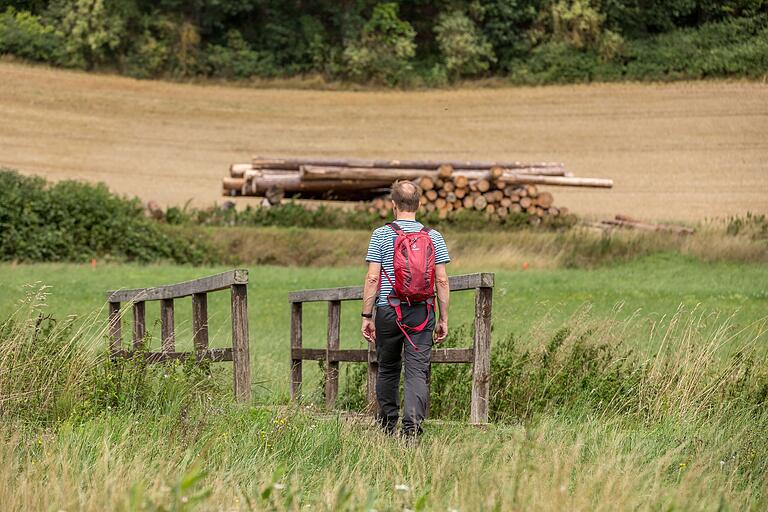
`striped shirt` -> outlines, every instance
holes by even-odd
[[[380,278],[380,290],[377,304],[384,307],[388,304],[386,299],[392,291],[392,286],[384,274],[385,270],[391,279],[395,280],[393,263],[394,251],[394,243],[397,236],[393,229],[388,226],[382,226],[373,231],[365,260],[370,263],[379,263],[383,266]],[[444,239],[438,231],[432,229],[428,232],[435,248],[435,265],[449,263],[450,259]],[[397,220],[396,222],[405,233],[416,233],[424,227],[420,222],[413,220]]]

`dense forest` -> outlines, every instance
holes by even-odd
[[[207,77],[233,79],[303,77],[320,77],[324,80],[406,87],[436,87],[467,79],[497,77],[511,83],[554,83],[629,80],[665,80],[730,76],[759,78],[768,74],[768,0],[459,0],[382,2],[370,0],[52,0],[0,1],[0,54],[72,68],[110,70],[138,78],[176,78]]]

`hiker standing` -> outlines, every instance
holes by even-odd
[[[366,258],[368,269],[363,291],[362,334],[370,342],[375,343],[379,368],[376,383],[378,406],[377,420],[386,433],[395,435],[400,409],[399,390],[400,376],[403,359],[405,364],[404,405],[401,432],[404,436],[418,436],[422,431],[421,424],[425,417],[428,400],[427,380],[433,342],[440,343],[446,338],[448,329],[449,287],[446,265],[450,260],[444,240],[440,233],[424,226],[415,219],[421,193],[419,187],[409,181],[397,181],[390,190],[395,221],[377,229],[372,234]],[[435,290],[439,315],[436,322]]]

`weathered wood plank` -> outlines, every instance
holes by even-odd
[[[142,301],[133,303],[133,348],[141,348],[143,345],[146,333],[145,306],[145,302]]]
[[[471,397],[470,421],[474,424],[482,424],[488,422],[488,406],[490,383],[490,366],[492,303],[492,288],[480,288],[476,291],[475,310],[475,336],[473,349],[474,353],[473,374]]]
[[[109,305],[109,325],[108,323],[110,346],[110,350],[120,350],[122,343],[121,324],[122,320],[120,312],[120,302],[110,302]]]
[[[294,355],[293,351],[302,349],[302,303],[291,303],[291,330],[290,334],[291,348],[292,353],[291,358],[291,382],[290,391],[292,400],[299,400],[301,395],[302,375],[302,358]]]
[[[458,348],[436,349],[432,349],[431,363],[469,363],[473,362],[473,349]]]
[[[160,312],[162,349],[165,352],[175,352],[175,331],[174,308],[174,299],[162,299]]]
[[[353,287],[348,287],[308,290],[289,292],[289,302],[295,303],[300,302],[330,301],[358,300],[362,299],[362,287],[357,286]],[[449,277],[449,283],[451,291],[456,291],[472,289],[482,287],[494,287],[495,275],[492,273],[477,273],[475,274],[461,275]]]
[[[247,308],[247,284],[236,284],[231,287],[231,309],[232,331],[233,372],[234,376],[234,394],[237,401],[242,402],[249,402],[251,398],[251,384],[248,323]]]
[[[208,332],[207,293],[197,293],[192,296],[192,307],[193,333],[194,345],[196,350],[204,350],[208,348],[209,341]]]
[[[325,389],[326,407],[333,410],[338,393],[339,362],[330,358],[331,354],[339,349],[340,339],[341,301],[330,301],[328,304],[328,322],[327,341],[328,357],[326,361],[326,374]]]
[[[176,360],[185,360],[189,358],[193,358],[198,362],[206,360],[213,362],[224,362],[233,360],[232,348],[216,348],[195,352],[136,352],[128,350],[123,350],[111,351],[111,357],[115,358],[120,357],[125,357],[129,358],[138,356],[146,358],[148,363],[157,363]]]
[[[244,269],[237,269],[222,273],[186,282],[156,287],[110,291],[106,293],[108,302],[118,302],[151,301],[184,297],[200,293],[222,290],[236,284],[248,284],[248,271]]]

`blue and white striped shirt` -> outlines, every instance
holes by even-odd
[[[383,266],[380,278],[381,287],[377,304],[381,306],[387,306],[387,298],[393,288],[384,274],[385,270],[391,279],[395,280],[393,263],[394,251],[394,243],[397,236],[393,229],[388,226],[383,226],[374,230],[370,241],[366,258],[367,262],[379,263]],[[428,232],[435,248],[435,264],[444,264],[449,263],[450,259],[444,239],[438,231],[432,229]],[[420,222],[413,220],[397,220],[396,222],[405,233],[414,233],[419,231],[424,227]]]

